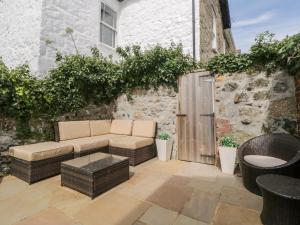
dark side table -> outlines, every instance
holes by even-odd
[[[263,175],[258,177],[256,181],[261,190],[263,198],[263,209],[261,215],[261,220],[264,225],[300,225],[300,179],[297,179],[280,175],[274,175],[270,174],[268,175]]]

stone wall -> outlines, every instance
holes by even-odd
[[[38,61],[40,41],[41,20],[41,16],[42,0],[27,0],[26,3],[22,0],[2,0],[0,3],[0,56],[9,67],[13,67],[24,64],[28,64],[32,72],[38,72]]]
[[[146,120],[156,120],[158,127],[157,134],[162,132],[166,132],[173,137],[174,142],[172,156],[176,159],[177,154],[176,127],[176,121],[177,93],[172,90],[165,88],[161,88],[158,90],[151,90],[145,91],[139,90],[133,93],[130,99],[125,95],[118,98],[115,111],[113,113],[113,118],[121,119]]]
[[[294,78],[282,72],[278,72],[269,76],[263,73],[249,75],[245,73],[232,74],[231,76],[218,76],[216,83],[216,103],[217,125],[217,131],[219,137],[232,134],[236,137],[239,143],[241,143],[250,138],[268,132],[279,132],[296,133],[296,108],[295,87]]]
[[[97,106],[95,105],[90,105],[75,113],[69,113],[59,117],[57,121],[84,120],[110,119],[114,118],[116,119],[151,120],[155,120],[158,124],[158,130],[157,135],[161,132],[166,132],[173,136],[174,141],[176,140],[175,133],[176,110],[177,102],[177,93],[167,88],[160,88],[157,90],[147,90],[149,91],[137,90],[128,97],[125,95],[120,96],[116,101],[108,105]],[[28,137],[24,137],[18,135],[20,127],[18,127],[16,121],[6,118],[0,116],[0,152],[6,150],[9,146],[21,144],[34,143],[47,140],[54,140],[54,130],[53,123],[44,118],[34,119],[28,122],[30,135]],[[176,144],[174,147],[174,157],[176,154]]]
[[[202,62],[206,62],[211,58],[216,55],[220,53],[224,53],[225,49],[224,48],[224,44],[226,44],[225,40],[222,20],[221,16],[221,12],[220,5],[218,0],[202,0],[200,4],[200,58]],[[215,15],[217,28],[217,48],[215,49],[212,48],[213,32],[213,14]]]

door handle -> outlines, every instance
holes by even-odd
[[[215,113],[211,113],[207,114],[200,114],[200,116],[204,116],[215,117]]]

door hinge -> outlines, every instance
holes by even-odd
[[[215,117],[215,113],[211,113],[207,114],[200,114],[200,116],[204,116]]]

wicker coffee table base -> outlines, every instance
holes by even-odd
[[[129,159],[123,161],[109,167],[103,169],[94,173],[87,173],[82,170],[73,168],[62,164],[61,169],[61,185],[68,187],[84,194],[92,198],[92,199],[101,194],[107,191],[121,183],[129,179]]]

